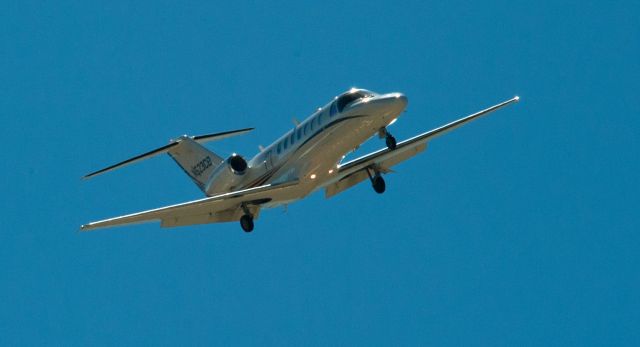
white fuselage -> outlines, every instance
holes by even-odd
[[[164,146],[86,175],[86,179],[162,153],[168,153],[208,197],[154,209],[106,219],[82,225],[80,229],[85,230],[160,220],[162,227],[169,227],[238,221],[245,232],[251,232],[261,209],[290,203],[298,200],[321,188],[325,189],[325,197],[332,197],[368,179],[374,191],[380,194],[385,192],[386,184],[382,175],[393,171],[392,167],[424,151],[429,140],[520,100],[518,96],[397,143],[387,128],[406,109],[407,99],[403,94],[393,93],[380,95],[361,89],[353,89],[340,95],[290,130],[247,162],[242,156],[234,154],[225,159],[205,148],[201,143],[246,133],[250,128],[219,133],[195,136],[183,136]],[[346,155],[377,133],[384,138],[386,147],[346,162],[342,162]]]
[[[300,183],[296,195],[291,200],[299,199],[324,186],[332,181],[332,175],[344,156],[355,149],[398,117],[407,105],[407,99],[402,93],[393,93],[380,95],[361,89],[354,89],[335,98],[260,152],[248,162],[249,168],[243,178],[240,188],[244,189],[271,183],[278,183],[297,179]]]

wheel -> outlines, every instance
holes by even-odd
[[[384,179],[380,175],[376,175],[372,180],[372,184],[373,188],[376,193],[381,194],[385,192],[386,186]]]
[[[243,230],[248,233],[252,231],[254,227],[253,217],[250,215],[243,215],[240,220],[240,223]]]
[[[394,137],[390,135],[386,137],[386,144],[388,148],[392,150],[396,149],[397,143],[395,137]]]

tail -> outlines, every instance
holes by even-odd
[[[174,160],[203,192],[204,188],[214,168],[218,166],[223,160],[222,158],[187,136],[182,136],[175,141],[179,144],[171,148],[167,154]]]
[[[137,156],[86,175],[82,178],[87,179],[119,168],[163,153],[167,153],[174,160],[202,191],[205,191],[205,186],[214,169],[225,160],[200,144],[202,143],[222,139],[242,134],[253,130],[253,128],[248,128],[233,131],[189,137],[184,135],[172,141],[167,145]]]

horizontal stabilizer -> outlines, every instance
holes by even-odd
[[[184,135],[177,139],[173,140],[167,145],[161,147],[145,153],[131,158],[94,172],[88,174],[83,177],[83,179],[88,179],[93,177],[119,168],[131,164],[150,158],[159,154],[167,153],[172,148],[180,144],[181,139],[188,136]],[[247,133],[255,128],[246,128],[237,130],[188,137],[197,142],[202,143],[219,140]]]
[[[191,138],[198,143],[203,143],[220,140],[235,136],[244,134],[255,129],[253,128],[247,128],[243,129],[235,130],[224,132],[216,133],[194,136]]]

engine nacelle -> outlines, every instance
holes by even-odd
[[[236,175],[240,175],[240,176],[244,175],[247,169],[248,165],[246,161],[243,157],[239,155],[234,153],[233,155],[229,157],[226,161],[227,164],[229,169]]]
[[[242,182],[248,169],[248,165],[245,159],[241,156],[234,153],[217,167],[213,171],[206,187],[206,194],[211,195],[232,191]]]

